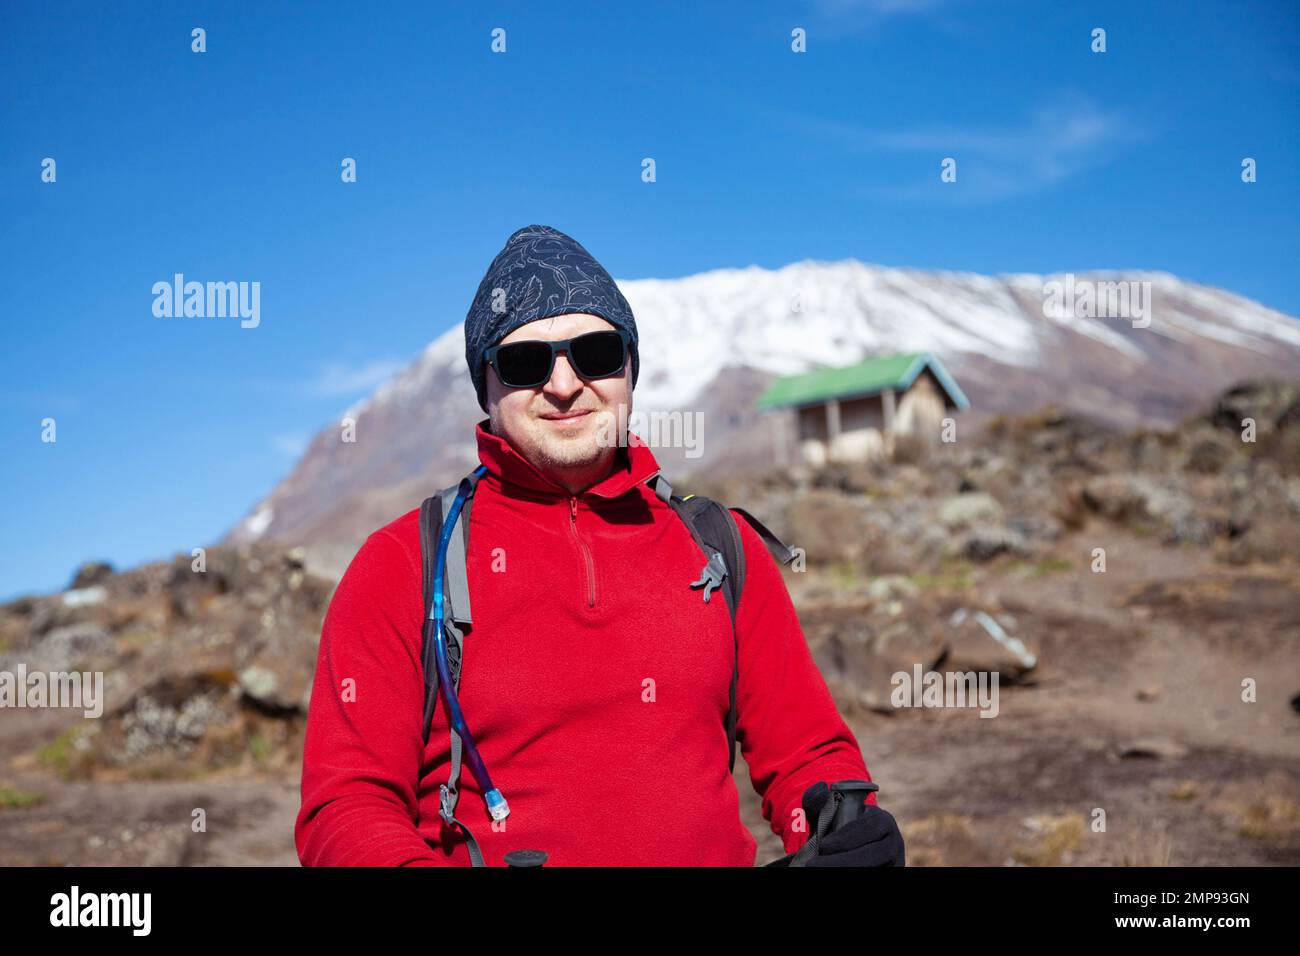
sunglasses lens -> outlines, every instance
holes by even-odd
[[[498,376],[504,386],[514,388],[526,388],[537,387],[548,380],[552,366],[552,343],[540,340],[527,340],[502,346],[497,350],[495,362]],[[579,375],[588,379],[614,376],[623,369],[626,359],[626,347],[622,336],[616,331],[598,331],[575,337],[568,345],[569,362]]]
[[[527,340],[502,346],[497,352],[496,363],[499,377],[505,386],[514,388],[533,387],[546,381],[551,367],[552,352],[549,344],[542,341]]]
[[[585,378],[595,378],[611,376],[620,372],[625,362],[626,352],[623,340],[617,331],[598,331],[573,338],[570,349],[570,358],[576,370]]]

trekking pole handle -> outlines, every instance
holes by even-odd
[[[831,831],[839,829],[848,823],[865,815],[865,799],[871,793],[879,790],[878,785],[870,781],[858,780],[848,780],[830,784],[830,790],[841,795],[831,823]]]

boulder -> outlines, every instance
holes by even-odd
[[[862,507],[853,500],[835,492],[823,490],[814,490],[790,502],[786,516],[787,526],[793,529],[792,537],[784,539],[789,546],[803,548],[810,564],[859,561],[871,545],[874,535]]]
[[[1090,510],[1114,522],[1136,528],[1156,529],[1167,543],[1188,542],[1207,545],[1226,525],[1222,515],[1214,513],[1200,513],[1193,499],[1170,478],[1159,481],[1144,475],[1122,474],[1110,474],[1093,477],[1082,488],[1082,499]]]
[[[893,713],[894,709],[890,700],[893,675],[899,671],[910,673],[916,663],[929,670],[943,653],[943,635],[918,614],[916,606],[912,605],[883,626],[863,625],[841,627],[812,649],[814,658],[826,678],[838,688],[841,694],[860,706],[883,713]]]
[[[895,574],[888,574],[874,578],[868,586],[868,594],[875,600],[885,602],[891,601],[900,597],[907,598],[916,597],[920,590],[909,578]]]
[[[961,607],[950,617],[943,667],[946,671],[999,673],[999,681],[1011,683],[1021,682],[1038,667],[1038,655],[1015,635],[1013,623],[1009,618],[1002,621],[983,611],[970,611]]]
[[[984,492],[975,491],[962,493],[948,498],[939,507],[938,515],[940,523],[951,529],[966,527],[978,523],[996,523],[1001,521],[1003,513],[1001,505],[990,495]]]
[[[1257,437],[1293,426],[1300,415],[1300,384],[1276,380],[1264,379],[1240,383],[1223,392],[1202,420],[1216,428],[1234,434],[1238,439],[1243,428],[1243,419],[1250,418],[1255,421]]]
[[[102,584],[112,578],[115,573],[113,566],[109,562],[95,561],[89,561],[82,564],[76,571],[69,589],[81,589]]]
[[[0,654],[0,669],[11,670],[19,662],[24,663],[28,672],[64,672],[82,669],[86,665],[114,654],[115,644],[109,633],[99,625],[89,622],[81,622],[54,628],[40,637],[24,650]]]
[[[1158,759],[1173,760],[1180,759],[1188,754],[1188,748],[1174,741],[1160,737],[1147,737],[1133,740],[1119,745],[1118,754],[1121,759]]]
[[[973,528],[960,538],[957,543],[958,552],[973,561],[980,562],[988,561],[1002,554],[1008,553],[1022,556],[1030,553],[1030,549],[1024,537],[1018,532],[1007,527],[986,525],[981,525]]]

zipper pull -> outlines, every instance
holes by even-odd
[[[690,588],[704,587],[703,597],[704,603],[709,603],[711,592],[721,586],[727,573],[724,559],[721,552],[714,552],[702,570],[700,579],[690,584]]]

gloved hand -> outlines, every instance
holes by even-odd
[[[807,860],[807,867],[870,867],[905,866],[904,840],[892,814],[876,805],[866,804],[860,817],[822,836],[816,855]],[[806,790],[801,801],[809,828],[815,828],[819,816],[831,793],[826,782],[820,781]],[[793,853],[767,864],[769,866],[788,866]]]

